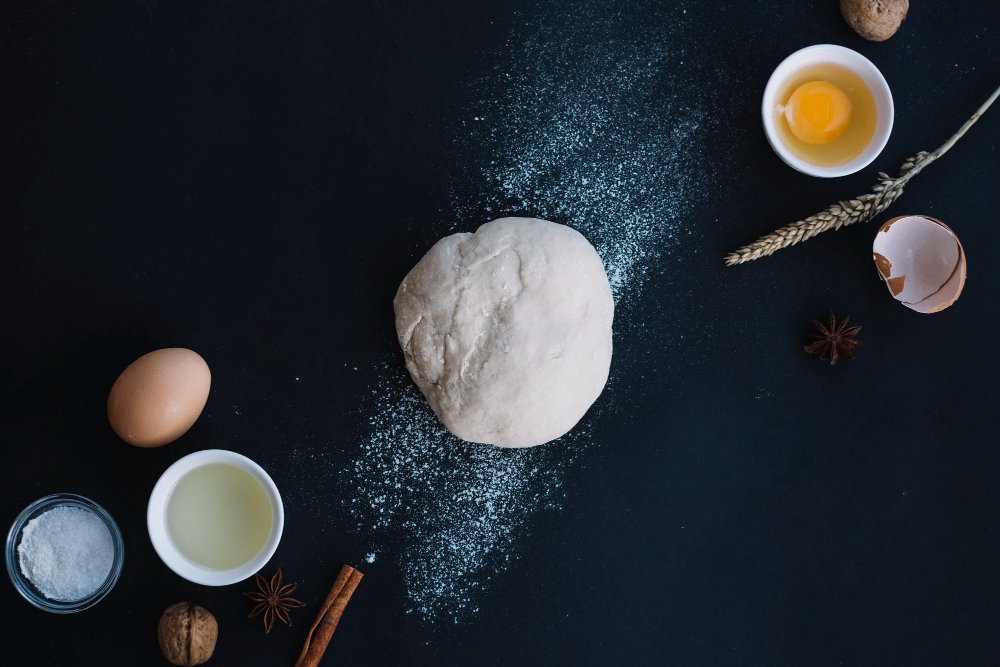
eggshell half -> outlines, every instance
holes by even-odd
[[[911,215],[895,217],[883,224],[876,236],[873,246],[873,258],[880,275],[895,299],[917,312],[932,313],[940,311],[954,303],[960,295],[965,283],[967,269],[964,251],[955,233],[943,222],[928,216]]]
[[[172,442],[187,432],[199,417],[207,401],[211,384],[211,373],[205,360],[194,351],[183,348],[166,348],[153,351],[137,359],[124,370],[113,385],[108,400],[108,417],[113,430],[128,443],[141,447],[158,447]]]

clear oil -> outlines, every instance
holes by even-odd
[[[877,111],[873,94],[861,77],[846,67],[831,63],[817,63],[803,68],[793,73],[784,84],[778,98],[778,104],[775,109],[775,125],[781,141],[796,156],[813,164],[824,166],[835,166],[847,162],[861,153],[869,143],[874,135],[877,122]],[[783,113],[784,105],[799,86],[810,81],[828,81],[843,90],[852,103],[852,113],[850,123],[841,136],[826,144],[808,144],[794,136]]]
[[[274,520],[274,513],[266,487],[251,474],[242,468],[226,464],[208,464],[192,470],[179,479],[168,500],[166,513],[168,531],[177,549],[190,560],[209,569],[224,570],[241,566],[254,558],[265,545],[270,535]]]

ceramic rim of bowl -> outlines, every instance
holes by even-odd
[[[220,449],[209,449],[192,453],[181,458],[168,467],[155,484],[151,493],[147,509],[147,529],[155,551],[167,567],[183,578],[195,583],[210,586],[222,586],[240,582],[256,573],[271,559],[282,537],[284,519],[283,504],[277,487],[266,471],[254,461],[239,453]],[[212,569],[193,561],[179,551],[168,531],[166,515],[168,501],[178,481],[190,471],[208,464],[225,464],[237,467],[251,474],[264,488],[272,504],[273,522],[268,539],[259,552],[251,559],[240,566],[223,570]]]
[[[894,120],[894,104],[889,86],[883,75],[869,59],[857,52],[842,46],[830,44],[817,44],[795,51],[784,59],[775,69],[768,80],[762,99],[761,109],[765,135],[774,152],[787,164],[798,171],[813,176],[830,178],[848,175],[857,172],[872,163],[885,147],[891,134]],[[872,137],[860,154],[841,164],[829,166],[815,164],[797,156],[787,147],[778,135],[774,110],[779,92],[789,77],[802,68],[821,63],[831,63],[848,68],[862,79],[871,91],[876,107],[876,126]]]

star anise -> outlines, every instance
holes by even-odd
[[[257,603],[248,615],[249,619],[262,614],[266,634],[271,631],[276,617],[286,624],[292,626],[288,611],[292,608],[303,607],[304,603],[290,596],[297,586],[297,583],[282,584],[283,571],[279,568],[268,582],[259,573],[255,575],[258,591],[243,593],[247,597]]]
[[[852,360],[854,349],[862,343],[855,338],[862,326],[849,327],[849,316],[838,323],[834,314],[830,311],[827,325],[813,318],[812,323],[817,330],[812,335],[812,341],[803,347],[806,352],[812,354],[819,354],[821,359],[829,359],[831,365],[835,365],[842,356]]]

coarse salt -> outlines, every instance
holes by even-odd
[[[48,599],[66,601],[80,600],[92,594],[106,581],[114,563],[114,546],[111,534],[106,524],[90,510],[72,506],[60,506],[44,512],[27,523],[23,530],[18,550],[21,572]]]

